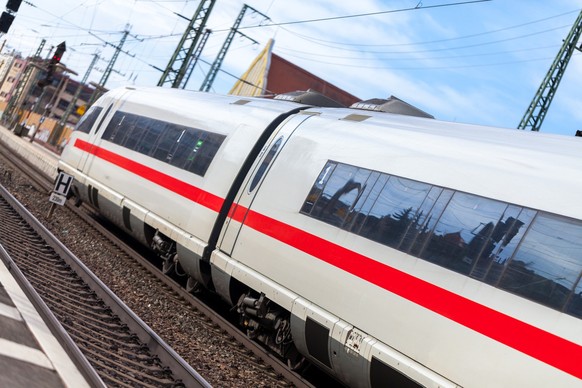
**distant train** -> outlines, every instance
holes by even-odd
[[[58,169],[75,176],[75,199],[92,204],[99,212],[158,253],[167,272],[175,267],[188,274],[188,289],[207,288],[234,305],[248,334],[265,344],[298,369],[306,359],[348,385],[355,387],[567,387],[582,386],[582,139],[462,124],[383,112],[379,100],[346,108],[316,106],[307,98],[288,95],[273,99],[248,98],[159,88],[127,88],[107,92],[82,118],[62,154]]]

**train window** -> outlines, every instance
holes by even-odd
[[[571,306],[580,304],[580,275],[582,271],[582,222],[545,214],[538,214],[528,231],[502,276],[498,286],[502,288],[543,304],[560,310],[566,306],[573,312]],[[581,317],[579,309],[577,313]]]
[[[369,214],[362,227],[361,234],[371,239],[392,247],[398,248],[409,229],[414,227],[417,217],[418,210],[429,193],[431,186],[427,184],[397,177],[391,176],[387,181],[371,209]]]
[[[510,205],[496,225],[490,237],[494,247],[490,252],[485,251],[474,265],[471,274],[472,277],[481,279],[490,284],[496,285],[508,262],[514,254],[519,243],[522,239],[536,213],[533,209],[524,209],[518,206]]]
[[[193,151],[192,156],[194,162],[187,170],[201,176],[204,176],[219,148],[226,137],[223,135],[205,132],[205,135],[198,140]]]
[[[100,114],[103,108],[98,106],[93,106],[82,116],[75,129],[77,131],[85,133],[89,133],[91,129],[95,123]]]
[[[351,215],[353,219],[350,229],[355,233],[361,235],[365,235],[367,231],[362,231],[362,228],[369,216],[372,208],[378,199],[389,178],[389,176],[385,174],[381,174],[365,188],[369,192],[361,198],[356,207],[358,212]],[[373,176],[371,176],[372,180]]]
[[[438,219],[441,213],[436,205],[438,200],[447,201],[451,198],[445,195],[441,196],[444,190],[442,188],[426,185],[425,187],[419,186],[415,189],[413,185],[411,189],[407,189],[414,197],[413,201],[407,204],[407,208],[401,210],[391,217],[398,219],[398,235],[394,242],[393,247],[405,252],[409,252],[413,247],[417,250],[424,246],[428,233],[432,228],[430,221],[434,218]]]
[[[314,184],[301,210],[302,213],[307,214],[311,214],[315,203],[317,202],[324,188],[327,181],[332,174],[334,170],[337,165],[338,164],[334,162],[328,161],[319,175]]]
[[[204,175],[226,136],[153,119],[124,112],[118,111],[113,116],[103,134],[102,138],[124,147],[155,158],[161,161],[172,164],[177,167],[202,176]]]
[[[126,114],[118,110],[113,116],[103,134],[101,139],[112,141],[116,138],[119,131],[124,121]],[[122,130],[119,135],[120,137],[124,135]]]
[[[344,223],[343,228],[354,231],[359,229],[370,211],[371,207],[375,201],[373,199],[378,197],[377,191],[383,187],[385,183],[382,178],[382,175],[378,172],[360,169],[359,173],[366,171],[368,172],[367,177],[362,185],[362,189],[358,194],[359,197],[352,207],[352,209],[349,213]]]
[[[463,274],[577,317],[582,317],[582,221],[568,219],[477,196],[335,162],[328,161],[317,178],[301,208],[301,213]]]
[[[156,143],[161,135],[166,129],[167,123],[159,120],[149,119],[147,126],[144,131],[144,133],[136,149],[136,151],[149,156],[153,150]]]
[[[96,133],[100,130],[102,126],[104,121],[108,115],[111,110],[113,106],[112,102],[108,107],[104,114],[102,115],[101,119],[95,128],[95,133]]]
[[[152,155],[156,159],[166,162],[170,160],[172,156],[171,153],[184,130],[181,126],[169,124],[159,138]]]
[[[417,257],[421,257],[432,235],[432,233],[441,215],[448,205],[454,193],[452,190],[437,187],[433,187],[427,196],[419,212],[419,218],[417,222],[416,231],[412,231],[409,233],[415,233],[416,235],[413,241],[407,241],[410,246],[409,250],[403,249],[403,250]]]
[[[170,162],[174,166],[187,169],[192,164],[197,152],[200,148],[202,140],[200,140],[202,134],[199,130],[189,129],[182,134],[183,135],[179,138],[177,147]]]
[[[266,172],[278,151],[282,143],[283,139],[282,137],[279,137],[271,147],[267,153],[263,160],[259,166],[250,184],[249,188],[249,192],[252,192],[256,187]]]
[[[317,217],[322,220],[331,224],[342,227],[348,219],[352,220],[354,216],[350,217],[354,211],[356,205],[360,200],[366,188],[366,183],[371,174],[371,170],[350,167],[343,165],[336,168],[332,177],[328,182],[321,195],[317,205]]]
[[[144,117],[137,117],[135,121],[132,124],[131,128],[128,129],[127,134],[122,145],[127,148],[132,150],[136,150],[140,145],[141,140],[146,130],[148,124],[151,119]]]
[[[346,217],[359,197],[359,193],[362,191],[362,183],[356,180],[355,177],[359,169],[356,167],[342,164],[337,166],[332,175],[327,182],[312,212],[312,215],[323,221],[336,226],[342,226]]]
[[[491,253],[495,245],[492,235],[503,213],[507,209],[507,204],[501,202],[464,193],[456,192],[439,220],[424,252],[422,258],[461,273],[469,274],[474,265],[482,255],[487,256]]]
[[[137,120],[137,116],[133,114],[126,113],[122,121],[120,122],[114,138],[110,140],[116,144],[123,146],[127,139],[131,137],[131,132],[132,132]]]

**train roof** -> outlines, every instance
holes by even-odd
[[[582,219],[582,205],[579,200],[579,195],[582,191],[582,138],[519,130],[458,123],[380,112],[346,109],[311,108],[303,112],[312,115],[315,120],[306,121],[313,129],[327,127],[337,137],[347,140],[350,144],[343,147],[356,165],[438,185],[572,217]],[[318,140],[333,142],[332,136]]]
[[[191,120],[196,117],[194,112],[206,112],[205,117],[212,116],[219,120],[225,118],[218,107],[233,106],[242,106],[255,109],[253,113],[258,117],[271,116],[275,114],[292,111],[302,107],[310,107],[308,105],[290,101],[241,96],[225,95],[171,88],[151,87],[125,87],[110,91],[103,96],[104,99],[111,98],[125,100],[124,104],[119,108],[123,110],[125,104],[131,104],[134,110],[141,109],[143,115],[159,118],[163,119],[164,112],[171,113],[173,120],[180,121],[181,117],[186,120]]]

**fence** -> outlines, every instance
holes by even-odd
[[[35,133],[35,140],[46,143],[58,124],[58,120],[51,118],[45,118],[40,114],[28,111],[29,110],[22,110],[19,114],[17,125],[24,125],[29,131],[21,133],[23,136]],[[68,139],[73,129],[70,125],[66,125],[58,138],[53,140],[53,145],[58,146],[63,143],[64,140]],[[0,101],[0,115],[6,108],[8,102]]]

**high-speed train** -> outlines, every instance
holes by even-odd
[[[306,98],[293,99],[293,94],[273,99],[228,96],[161,88],[125,88],[108,92],[85,113],[62,153],[58,169],[74,176],[74,199],[89,203],[131,235],[153,249],[163,261],[165,270],[176,268],[187,274],[189,289],[209,289],[233,305],[246,332],[288,360],[290,367],[300,368],[306,360],[352,387],[582,387],[582,138],[460,124],[385,112],[376,100],[351,107],[317,106]]]

